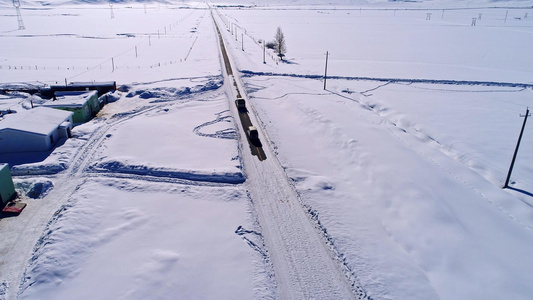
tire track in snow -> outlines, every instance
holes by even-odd
[[[0,243],[0,250],[3,254],[0,258],[0,277],[4,279],[9,289],[3,292],[7,295],[4,299],[17,299],[26,284],[25,274],[28,266],[28,259],[32,260],[36,251],[40,246],[41,237],[47,234],[45,230],[54,219],[55,215],[62,211],[72,194],[85,182],[86,178],[82,176],[85,168],[89,163],[92,156],[100,144],[105,138],[105,133],[115,124],[157,107],[156,105],[140,110],[133,114],[116,119],[112,118],[92,133],[89,139],[76,153],[66,171],[57,175],[55,180],[59,182],[46,197],[51,201],[39,201],[27,206],[24,212],[24,217],[18,218],[18,222],[8,222],[2,229],[5,243]],[[16,254],[11,250],[17,249]],[[25,230],[21,231],[22,226]]]
[[[385,127],[396,138],[409,149],[436,165],[440,169],[462,184],[471,189],[483,199],[494,206],[509,218],[527,230],[532,231],[533,227],[526,222],[513,215],[502,203],[498,203],[490,198],[469,179],[466,174],[461,175],[453,171],[427,153],[428,149],[424,149],[404,138],[403,135],[409,135],[422,144],[426,144],[443,154],[446,157],[466,167],[487,180],[487,182],[491,182],[491,180],[482,175],[475,169],[467,165],[461,158],[457,158],[453,156],[450,149],[454,145],[444,145],[435,138],[412,127],[403,127],[388,118],[382,114],[380,109],[376,109],[375,106],[366,104],[355,98],[353,98],[333,92],[331,93],[335,95],[360,104],[365,109],[374,113],[382,119],[381,125]],[[526,205],[530,206],[528,203],[521,201]]]
[[[164,105],[156,105],[152,106],[145,106],[138,109],[133,113],[122,116],[117,117],[113,116],[113,117],[109,119],[104,121],[105,123],[94,132],[91,136],[89,140],[77,153],[74,157],[73,162],[67,173],[74,176],[79,176],[87,166],[95,151],[104,140],[106,138],[106,134],[111,127],[118,124],[130,119],[134,117],[152,110],[159,108]]]
[[[227,114],[230,110],[226,110],[216,114],[216,119],[212,121],[206,122],[194,128],[193,131],[197,135],[205,137],[225,139],[237,139],[238,137],[234,127],[216,131],[215,133],[203,133],[201,130],[206,127],[222,122],[233,122],[233,117]]]
[[[154,110],[161,109],[170,105],[182,105],[197,99],[191,97],[187,99],[180,98],[178,103],[174,104],[169,104],[169,102],[177,100],[159,101],[153,101],[148,105],[138,107],[126,112],[114,114],[108,119],[104,120],[104,124],[95,131],[90,137],[87,143],[84,144],[76,154],[73,159],[71,165],[66,172],[72,175],[79,175],[84,172],[96,151],[95,151],[107,137],[107,133],[112,127],[138,116]],[[211,91],[211,87],[205,90],[201,88],[196,91],[192,91],[188,94],[194,94],[196,95]]]
[[[533,227],[517,217],[500,203],[490,198],[477,186],[473,183],[468,173],[460,174],[445,165],[434,158],[423,149],[418,147],[401,136],[403,134],[412,134],[391,121],[385,120],[382,124],[396,138],[409,149],[432,163],[452,178],[471,189],[482,199],[494,206],[510,219],[518,224],[523,228],[529,231],[533,231]],[[434,144],[435,148],[436,149],[452,160],[457,162],[463,165],[477,174],[479,174],[476,170],[471,168],[443,151],[443,145],[433,138],[429,137],[430,139],[429,144]],[[531,207],[528,203],[521,201],[525,204]]]

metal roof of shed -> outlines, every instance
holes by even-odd
[[[94,90],[90,91],[77,91],[55,92],[57,100],[45,102],[42,106],[49,107],[82,107],[93,95],[97,94],[97,91]]]
[[[13,114],[6,115],[3,120],[0,120],[0,131],[5,130],[13,130],[20,131],[42,135],[48,135],[56,129],[68,118],[74,114],[72,112],[50,108],[42,107],[38,107],[33,109],[23,111]]]
[[[117,83],[114,81],[103,81],[101,82],[72,82],[68,85],[73,86],[87,87],[100,86],[106,85],[110,86],[113,86]]]

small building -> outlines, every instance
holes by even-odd
[[[0,163],[0,209],[4,207],[16,194],[9,167],[9,165],[7,164]]]
[[[0,153],[25,152],[48,151],[56,144],[59,139],[71,137],[71,130],[73,125],[72,112],[43,107],[38,107],[30,110],[27,110],[12,114],[6,115],[0,121]]]
[[[92,91],[77,91],[55,92],[54,100],[46,102],[42,106],[74,112],[73,119],[73,123],[83,123],[88,121],[96,115],[100,109],[100,104],[98,100],[98,92],[94,90]]]
[[[111,91],[115,91],[117,88],[115,81],[110,81],[108,82],[71,82],[67,85],[51,85],[49,89],[44,89],[40,90],[41,94],[45,97],[52,98],[56,92],[69,91],[79,91],[96,90],[99,97]]]

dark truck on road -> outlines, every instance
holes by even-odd
[[[257,131],[256,127],[252,126],[249,126],[247,130],[247,133],[251,141],[252,140],[257,140],[259,139],[258,135],[258,131]]]
[[[246,101],[242,98],[237,98],[235,101],[237,107],[239,111],[244,112],[248,111],[247,110],[245,102]]]

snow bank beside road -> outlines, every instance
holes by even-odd
[[[108,161],[96,164],[88,168],[88,171],[99,173],[124,174],[147,176],[160,177],[204,182],[209,183],[221,183],[236,184],[243,183],[245,180],[244,176],[241,172],[229,173],[211,172],[213,173],[204,173],[195,171],[161,168],[152,168],[142,165],[127,165],[119,161]]]

